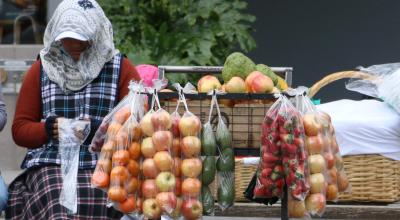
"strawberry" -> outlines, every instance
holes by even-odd
[[[284,179],[282,178],[280,179],[278,179],[275,183],[276,188],[280,188],[281,189],[283,187],[284,183]]]
[[[270,168],[264,168],[261,173],[261,177],[266,178],[270,176],[272,172],[272,169]]]
[[[294,138],[293,142],[296,146],[300,147],[304,147],[304,142],[303,138]]]
[[[263,161],[261,165],[262,168],[271,168],[272,169],[275,165],[275,163],[265,162]]]
[[[268,178],[260,178],[260,181],[263,186],[267,188],[269,188],[273,186],[273,180]]]
[[[280,134],[280,140],[285,143],[292,144],[294,140],[294,136],[290,134]]]
[[[284,172],[283,167],[282,165],[278,165],[274,167],[273,172],[280,174],[282,174],[282,176]]]
[[[290,186],[296,181],[296,177],[294,173],[295,172],[290,172],[289,175],[286,175],[286,183],[289,187]]]
[[[266,192],[264,191],[266,191],[264,187],[262,186],[258,187],[256,186],[253,191],[254,197],[258,197],[259,198],[264,197]]]
[[[290,189],[292,197],[299,199],[301,199],[302,189],[300,185],[296,185],[295,183],[294,187],[291,187],[291,191]]]
[[[287,143],[283,145],[282,151],[286,153],[287,155],[291,155],[293,158],[294,156],[297,152],[298,147],[296,145],[292,144],[287,144]]]
[[[263,162],[270,163],[276,163],[274,162],[278,161],[279,158],[275,156],[270,153],[266,153],[266,152],[264,153],[262,158]]]
[[[283,126],[283,127],[286,131],[288,133],[293,133],[294,128],[293,124],[294,125],[292,121],[286,121]]]

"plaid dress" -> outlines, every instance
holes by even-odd
[[[9,187],[9,196],[8,207],[6,210],[6,219],[114,219],[120,219],[121,213],[106,207],[107,200],[106,192],[90,187],[90,181],[92,173],[97,161],[97,155],[93,154],[88,151],[88,145],[91,140],[89,140],[81,146],[79,158],[79,166],[77,186],[78,202],[78,213],[75,215],[67,215],[67,210],[59,203],[60,194],[62,186],[62,178],[60,166],[61,162],[57,144],[51,142],[46,144],[39,148],[28,151],[20,168],[28,169],[13,181]],[[42,109],[43,121],[47,116],[56,115],[62,117],[80,119],[89,118],[93,120],[101,121],[113,108],[117,103],[119,77],[122,57],[119,53],[110,61],[105,64],[98,77],[81,90],[66,94],[59,88],[57,84],[49,80],[46,74],[41,69],[41,83]]]

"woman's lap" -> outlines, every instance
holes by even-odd
[[[16,179],[9,187],[9,195],[8,206],[6,210],[6,219],[119,219],[122,215],[113,209],[106,207],[107,200],[105,192],[91,187],[90,182],[92,170],[79,170],[78,175],[78,213],[75,215],[68,215],[66,210],[59,202],[60,194],[62,187],[62,181],[61,170],[59,166],[45,166],[27,171]]]

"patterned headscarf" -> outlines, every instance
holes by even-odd
[[[111,23],[105,15],[99,4],[94,0],[64,0],[59,4],[47,26],[44,35],[44,48],[40,52],[40,56],[43,68],[49,79],[57,83],[64,92],[80,90],[97,77],[106,62],[111,60],[119,51],[115,49],[113,41],[113,32]],[[60,41],[54,41],[59,34],[69,31],[76,33],[84,37],[89,40],[90,46],[85,51],[81,53],[79,61],[75,61],[63,51],[62,45]]]

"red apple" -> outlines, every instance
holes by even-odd
[[[140,123],[140,127],[143,132],[146,136],[150,137],[152,136],[154,132],[154,128],[151,120],[153,112],[149,112],[144,115],[145,116],[141,119]]]
[[[171,118],[170,114],[166,111],[162,109],[154,113],[151,118],[151,121],[154,129],[158,131],[161,130],[168,130],[171,128],[172,124]]]
[[[157,131],[156,133],[155,131],[152,137],[153,143],[155,147],[156,151],[166,151],[170,149],[172,147],[173,139],[172,133],[169,131]]]
[[[142,165],[143,173],[144,177],[149,179],[153,179],[156,178],[159,172],[159,171],[154,160],[150,158],[148,158],[144,160]]]
[[[201,148],[201,142],[199,138],[195,136],[186,136],[188,137],[184,137],[181,142],[181,148],[183,155],[187,158],[196,157],[200,154]]]
[[[158,170],[163,171],[171,171],[173,167],[173,160],[169,152],[165,151],[158,151],[154,156],[154,160],[155,164],[158,169]]]
[[[175,192],[176,196],[181,196],[182,192],[182,182],[181,178],[178,178],[177,176],[176,181]]]
[[[180,118],[179,114],[174,114],[170,117],[172,117],[172,123],[171,130],[172,132],[174,137],[179,137],[180,135],[179,124],[181,117]]]
[[[293,199],[289,199],[288,202],[288,213],[290,218],[301,218],[305,216],[306,215],[306,211],[305,202],[303,201],[298,201]]]
[[[144,157],[148,158],[152,158],[155,154],[156,153],[156,149],[153,143],[152,138],[153,137],[148,137],[144,139],[143,140],[141,146],[141,153],[142,153]]]
[[[323,141],[320,135],[316,135],[318,136],[306,136],[305,146],[306,146],[309,155],[317,154],[321,154],[321,153],[323,149]]]
[[[201,189],[201,183],[198,179],[194,178],[186,178],[182,183],[182,194],[183,196],[192,197],[198,197],[200,193]]]
[[[177,201],[177,199],[174,193],[172,192],[161,192],[157,194],[156,199],[158,205],[162,210],[163,211],[167,213],[172,213],[176,207]]]
[[[179,129],[181,133],[182,136],[197,136],[199,133],[201,128],[201,124],[200,120],[197,116],[193,115],[190,115],[182,117],[179,123]]]
[[[175,176],[178,177],[182,175],[182,160],[178,157],[174,157],[173,168],[173,170],[172,171]]]
[[[221,88],[221,84],[218,79],[218,78],[212,75],[206,75],[202,77],[198,80],[197,88],[200,93],[206,93],[215,89],[219,89]]]
[[[335,160],[334,155],[330,152],[328,152],[324,154],[324,157],[327,165],[327,169],[332,169],[335,165]]]
[[[192,158],[190,159],[184,159],[182,163],[182,172],[185,177],[190,177],[194,178],[199,176],[201,174],[202,168],[202,162],[200,159],[196,158]]]
[[[316,136],[320,132],[322,127],[320,123],[318,122],[314,113],[308,113],[303,116],[303,126],[304,124],[305,134],[308,136]]]
[[[306,199],[306,209],[313,215],[317,214],[321,214],[324,212],[326,205],[326,200],[324,195],[320,193],[316,193],[314,194],[310,194]]]
[[[323,192],[325,188],[327,183],[326,183],[324,175],[321,173],[315,173],[317,174],[312,174],[310,177],[310,184],[311,186],[310,193],[314,194],[315,193],[321,193]]]
[[[175,189],[176,179],[174,175],[170,172],[161,172],[156,178],[156,185],[160,192],[165,192],[172,191]]]
[[[182,214],[185,218],[185,219],[192,220],[198,219],[201,217],[203,209],[200,201],[196,199],[185,199],[182,204],[182,210],[181,208]]]
[[[147,179],[143,181],[141,190],[142,190],[143,197],[147,199],[148,198],[155,198],[158,193],[158,190],[154,179]]]
[[[311,174],[321,173],[325,170],[326,166],[324,158],[321,154],[314,154],[309,156],[308,161],[310,169]]]
[[[156,199],[146,199],[143,203],[143,213],[145,217],[145,218],[150,219],[157,219],[161,217],[161,213],[162,211],[160,207],[158,205]]]
[[[171,150],[171,154],[174,156],[176,156],[180,157],[181,156],[181,152],[180,139],[178,138],[174,138],[173,141]]]
[[[118,207],[121,212],[126,213],[132,213],[136,208],[136,200],[134,196],[129,196],[126,200],[118,204]]]

